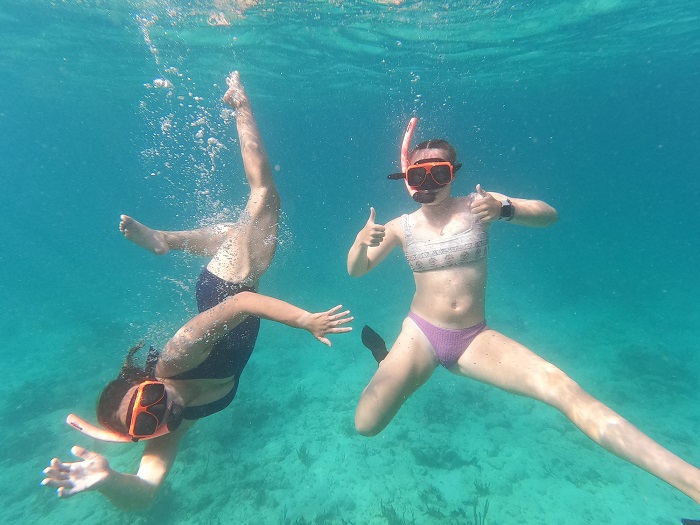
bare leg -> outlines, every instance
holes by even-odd
[[[181,250],[198,255],[207,256],[214,256],[232,228],[232,224],[224,224],[211,227],[184,231],[170,231],[156,230],[148,227],[127,215],[121,215],[120,230],[127,239],[157,255],[163,255],[172,250]]]
[[[586,435],[606,450],[660,478],[700,504],[700,471],[659,445],[619,415],[584,391],[563,372],[522,345],[493,330],[487,330],[476,338],[451,371],[460,375],[476,379],[514,393],[534,398],[550,405],[562,412]]]
[[[236,123],[240,146],[246,177],[251,190],[244,214],[239,220],[235,228],[231,229],[225,241],[210,263],[208,269],[223,279],[234,282],[243,282],[254,285],[268,268],[276,250],[279,222],[280,198],[272,177],[272,172],[247,94],[241,83],[238,72],[233,72],[227,80],[229,88],[222,99],[236,111]]]
[[[411,320],[405,318],[401,333],[387,356],[381,362],[378,369],[362,394],[355,415],[355,425],[358,432],[366,436],[374,436],[381,432],[391,421],[405,401],[429,379],[437,365],[436,359],[425,337]]]
[[[276,250],[279,222],[280,198],[272,177],[272,173],[247,94],[241,83],[238,72],[233,72],[227,80],[229,87],[222,100],[236,110],[236,123],[245,173],[251,190],[246,207],[242,215],[236,223],[218,225],[210,228],[182,231],[169,231],[152,229],[126,215],[122,215],[120,229],[126,238],[155,254],[162,255],[171,250],[182,250],[198,255],[213,257],[208,266],[209,270],[224,280],[255,286],[260,277],[268,268]]]

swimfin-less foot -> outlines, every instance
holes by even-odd
[[[683,524],[684,525],[700,525],[700,520],[686,519],[681,519],[681,521]]]
[[[365,325],[362,330],[361,337],[363,343],[372,353],[378,364],[388,355],[385,342],[380,335],[368,326]]]

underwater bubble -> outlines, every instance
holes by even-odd
[[[156,88],[162,88],[171,89],[173,88],[173,84],[167,79],[163,78],[158,78],[153,80],[153,86]]]

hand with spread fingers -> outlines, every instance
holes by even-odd
[[[304,324],[306,329],[313,334],[316,339],[328,346],[332,346],[330,341],[325,335],[330,334],[343,333],[351,331],[351,327],[341,326],[353,321],[354,317],[349,316],[350,312],[349,310],[337,313],[342,307],[342,305],[338,305],[327,311],[323,312],[307,314]]]
[[[71,450],[72,454],[82,461],[70,462],[62,462],[57,458],[52,459],[49,466],[42,472],[46,476],[40,484],[47,486],[56,487],[58,496],[62,498],[68,498],[78,493],[97,489],[100,485],[106,481],[111,471],[108,461],[101,455],[78,446],[74,446]]]

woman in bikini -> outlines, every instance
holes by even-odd
[[[619,415],[584,391],[566,374],[519,343],[488,327],[485,318],[485,293],[489,228],[494,221],[533,227],[546,227],[557,221],[557,211],[545,202],[509,197],[500,193],[484,191],[477,183],[475,192],[465,197],[451,196],[451,182],[459,166],[454,148],[442,139],[422,142],[409,153],[409,145],[417,120],[412,118],[406,131],[401,151],[402,172],[389,177],[404,180],[409,194],[421,206],[416,212],[396,218],[383,225],[375,222],[375,210],[371,207],[368,219],[349,251],[347,265],[350,276],[361,276],[372,270],[396,247],[401,247],[414,274],[416,291],[399,335],[387,355],[378,336],[369,331],[363,338],[381,364],[361,396],[355,415],[356,431],[365,436],[375,436],[388,425],[405,401],[428,380],[439,364],[456,375],[478,380],[511,392],[537,399],[561,411],[586,435],[605,449],[651,473],[700,503],[700,471],[656,443]]]
[[[104,456],[77,446],[70,451],[82,461],[64,462],[55,457],[44,471],[43,485],[56,488],[59,497],[66,498],[87,491],[97,490],[119,508],[134,510],[147,506],[157,493],[174,462],[181,439],[196,421],[226,408],[235,396],[240,376],[254,348],[261,318],[308,330],[321,342],[330,346],[327,335],[348,332],[351,318],[339,305],[327,311],[313,314],[283,301],[256,293],[258,281],[270,265],[277,243],[280,200],[249,101],[236,71],[228,79],[229,88],[223,100],[234,109],[244,167],[251,194],[238,222],[190,231],[164,231],[152,229],[125,215],[121,217],[120,229],[126,238],[159,256],[171,250],[185,250],[194,254],[214,256],[198,277],[196,292],[199,313],[182,326],[160,352],[150,348],[143,367],[136,365],[135,355],[142,345],[138,345],[130,350],[117,378],[109,383],[100,396],[97,409],[99,428],[71,414],[66,421],[76,429],[96,439],[115,442],[147,440],[137,473],[133,475],[113,470]]]

